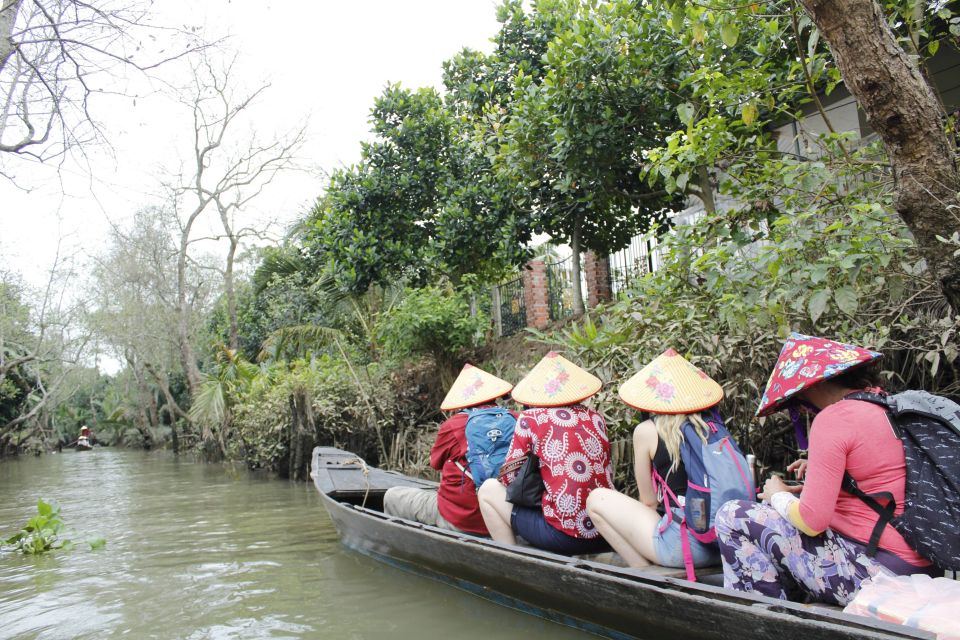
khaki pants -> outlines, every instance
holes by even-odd
[[[425,524],[452,531],[461,531],[442,517],[439,513],[437,503],[437,492],[432,490],[424,490],[411,487],[392,487],[385,492],[384,499],[384,512],[388,515],[415,521]]]

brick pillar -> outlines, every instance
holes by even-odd
[[[549,305],[546,264],[542,261],[536,260],[529,263],[523,273],[524,302],[526,311],[527,325],[537,329],[544,329],[549,323]]]
[[[602,303],[610,301],[612,297],[612,291],[610,275],[609,258],[605,256],[598,256],[592,251],[585,252],[584,267],[587,290],[587,308],[592,308]]]

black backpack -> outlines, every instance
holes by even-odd
[[[960,570],[960,405],[947,398],[922,391],[906,391],[895,395],[883,395],[867,392],[850,393],[845,398],[873,403],[886,408],[893,429],[903,444],[906,467],[904,510],[900,516],[893,517],[896,506],[892,493],[882,492],[868,494],[859,489],[849,473],[845,473],[842,488],[862,500],[880,516],[867,546],[867,555],[872,557],[876,552],[881,534],[889,522],[916,551],[942,569],[952,571]]]

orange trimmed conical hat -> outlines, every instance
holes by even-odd
[[[447,411],[465,408],[493,400],[510,392],[513,385],[468,363],[464,365],[463,369],[449,390],[440,406],[440,410]]]
[[[555,407],[575,404],[596,394],[602,386],[601,380],[555,352],[549,352],[515,387],[512,393],[513,400],[524,405],[540,407]]]
[[[692,364],[671,348],[653,360],[623,384],[619,390],[619,396],[627,404],[640,410],[661,414],[683,414],[701,411],[717,404],[723,397],[723,391],[720,385],[701,370]]]

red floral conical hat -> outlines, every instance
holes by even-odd
[[[464,408],[491,401],[510,392],[513,385],[468,363],[464,365],[463,369],[449,390],[440,406],[441,410],[446,411]]]
[[[820,382],[834,377],[852,368],[871,362],[883,354],[852,345],[816,337],[808,336],[793,332],[785,342],[763,394],[756,416],[763,416],[781,409],[783,404],[798,392]]]

